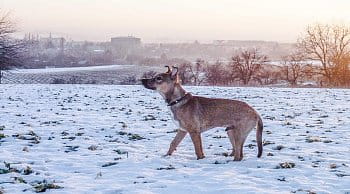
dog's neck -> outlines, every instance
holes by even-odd
[[[169,105],[169,103],[179,99],[185,96],[187,92],[184,90],[180,84],[175,84],[174,88],[165,94],[164,94],[163,98],[164,96],[166,103],[168,103]]]

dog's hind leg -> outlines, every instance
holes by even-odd
[[[243,146],[246,139],[248,135],[248,133],[245,133],[240,130],[236,129],[237,130],[232,130],[233,132],[234,140],[235,144],[234,161],[241,161],[243,158]]]
[[[180,129],[179,128],[175,137],[171,143],[168,151],[166,155],[170,155],[175,151],[177,147],[184,138],[186,136],[187,132]]]
[[[201,136],[200,132],[190,132],[190,134],[192,141],[194,145],[196,156],[197,154],[197,160],[202,159],[205,157],[203,152]]]
[[[235,146],[234,148],[235,144],[234,137],[234,132],[233,134],[234,127],[227,127],[225,131],[226,131],[232,146],[232,151],[230,155],[230,156],[234,156],[235,150]]]

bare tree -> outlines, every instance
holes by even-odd
[[[282,76],[281,75],[280,69],[278,69],[270,67],[263,67],[258,75],[257,74],[256,80],[262,85],[266,85],[275,84],[280,80]]]
[[[346,60],[350,54],[350,27],[341,25],[328,25],[316,24],[307,27],[306,31],[303,37],[298,40],[298,48],[307,54],[310,59],[319,61],[321,64],[320,73],[325,77],[328,84],[333,85],[339,85],[339,72],[347,72],[349,65]],[[346,71],[339,71],[339,69],[345,69]]]
[[[184,63],[179,66],[179,74],[178,74],[183,84],[187,84],[200,85],[205,81],[204,70],[205,72],[205,61],[200,59],[197,59],[195,63],[196,64],[188,63]]]
[[[191,66],[190,71],[192,73],[193,83],[195,85],[201,85],[205,80],[204,72],[205,66],[205,61],[201,59],[197,59],[194,65]]]
[[[282,57],[282,70],[281,70],[284,81],[285,80],[292,86],[296,86],[298,83],[300,81],[312,73],[313,67],[312,69],[311,63],[308,63],[305,57],[302,53],[298,52],[295,52],[295,53]]]
[[[209,85],[226,85],[228,84],[227,75],[228,75],[226,72],[225,66],[222,62],[218,61],[215,61],[217,62],[211,65],[207,65],[207,66],[205,69],[205,74],[206,80]]]
[[[335,83],[336,81],[335,85],[339,86],[350,87],[350,55],[347,56],[340,60],[338,62],[337,69],[336,67],[332,73],[333,73],[335,78],[334,79]]]
[[[245,85],[246,85],[253,79],[257,76],[262,68],[262,65],[268,61],[268,60],[267,56],[260,54],[258,49],[254,48],[255,49],[245,50],[238,54],[232,57],[231,65],[230,65],[233,78],[235,78],[241,81]]]
[[[11,37],[12,34],[16,32],[16,30],[15,25],[11,19],[10,14],[9,12],[3,13],[2,14],[0,9],[0,84],[3,73],[2,71],[9,69],[14,66],[18,66],[22,64],[22,54],[24,50],[24,45],[23,41],[15,40]]]
[[[192,74],[190,72],[191,67],[192,69],[192,64],[190,63],[183,63],[178,67],[179,69],[178,75],[180,79],[182,84],[187,85],[187,84],[191,84],[192,80]]]

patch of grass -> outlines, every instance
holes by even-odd
[[[135,141],[136,140],[140,140],[145,139],[145,138],[137,134],[128,134],[129,138],[127,139]]]
[[[112,166],[118,164],[117,162],[109,162],[107,163],[102,165],[102,167],[107,167]]]
[[[13,172],[18,173],[22,172],[16,168],[11,167],[11,163],[4,162],[5,166],[5,169],[0,169],[0,174],[5,174]]]
[[[157,119],[152,115],[146,115],[148,116],[144,116],[144,121],[155,120]]]
[[[76,133],[75,136],[81,136],[85,133],[80,132],[78,133]]]
[[[268,130],[266,130],[265,133],[268,134],[272,134],[272,132]]]
[[[316,136],[308,136],[305,141],[308,143],[318,142],[322,142],[321,141],[320,137]]]
[[[70,134],[68,132],[64,131],[62,133],[61,131],[61,136],[68,136]]]
[[[27,180],[26,182],[22,177],[13,177],[14,181],[16,181],[18,183],[22,183],[27,184]]]
[[[6,174],[11,172],[7,169],[0,169],[0,174]]]
[[[23,171],[22,174],[24,175],[28,175],[33,173],[33,169],[32,171],[31,167],[27,166]]]
[[[297,189],[299,190],[294,190],[290,192],[293,193],[301,193],[299,192],[310,194],[316,194],[316,192],[309,190]]]
[[[216,153],[213,155],[220,156],[228,157],[231,155],[227,152],[222,152],[224,153]]]
[[[32,171],[31,167],[27,166],[27,167],[21,170],[16,169],[18,168],[11,167],[11,163],[4,162],[5,166],[5,169],[0,169],[0,174],[5,174],[14,172],[16,173],[20,173],[24,175],[28,175],[33,173],[33,169]]]
[[[336,176],[340,177],[349,176],[350,176],[350,174],[338,173],[336,173]]]
[[[166,167],[162,167],[156,169],[158,170],[173,170],[176,168],[171,165],[170,165]]]
[[[98,146],[96,145],[92,145],[87,148],[92,151],[93,151],[97,150]]]
[[[277,180],[284,182],[286,181],[286,179],[283,175],[282,177],[277,178]]]
[[[67,147],[67,150],[65,150],[66,153],[78,151],[79,146],[64,146]]]
[[[281,150],[285,148],[286,147],[282,145],[278,145],[278,146],[271,148],[274,150]]]
[[[265,116],[264,119],[274,120],[277,119],[273,116]]]
[[[5,126],[3,125],[0,126],[0,131],[4,130],[5,128]]]
[[[54,124],[52,125],[62,124],[58,121],[43,121],[45,122],[41,122],[40,125],[49,125]]]
[[[165,133],[175,133],[179,130],[175,129],[177,130],[168,131]]]
[[[145,138],[141,136],[138,134],[129,133],[122,131],[120,131],[116,134],[123,135],[121,136],[127,135],[129,140],[133,140],[133,141],[145,139]]]
[[[254,144],[247,144],[249,145],[245,145],[244,147],[248,147],[250,149],[255,149],[253,148],[257,146]]]
[[[216,135],[218,136],[214,136],[212,137],[216,139],[227,138],[226,136]]]
[[[127,151],[123,151],[118,149],[116,150],[112,150],[114,151],[121,155],[124,154],[128,154],[128,152]]]
[[[310,127],[311,128],[316,127],[314,125],[306,123],[305,126],[306,127]]]
[[[31,131],[27,132],[29,133],[23,134],[15,134],[11,136],[18,138],[16,139],[25,140],[31,141],[29,142],[35,144],[36,144],[40,143],[40,139],[41,139],[35,132]]]
[[[45,192],[49,189],[60,189],[64,188],[60,186],[53,183],[49,183],[45,180],[43,181],[32,184],[33,188],[36,193]]]
[[[122,126],[123,129],[127,128],[126,122],[125,124],[123,121]]]
[[[221,162],[217,160],[212,164],[226,164],[230,161],[223,161]]]
[[[272,144],[276,144],[274,142],[266,140],[263,141],[263,146],[269,145]]]
[[[63,137],[60,139],[67,139],[71,141],[75,140],[77,138],[73,136],[69,136],[71,137]]]
[[[122,131],[118,132],[119,135],[127,135],[129,133]]]
[[[284,125],[288,125],[286,126],[291,125],[293,124],[289,121],[285,122]]]
[[[280,169],[283,168],[281,169],[293,168],[297,165],[296,164],[292,162],[282,162],[284,163],[279,163],[278,167],[277,165],[276,168],[276,169]]]

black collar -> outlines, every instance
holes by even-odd
[[[168,103],[167,107],[168,106],[172,106],[177,104],[183,100],[183,98],[184,100],[186,96],[190,94],[191,93],[185,93],[185,95],[180,98]]]

